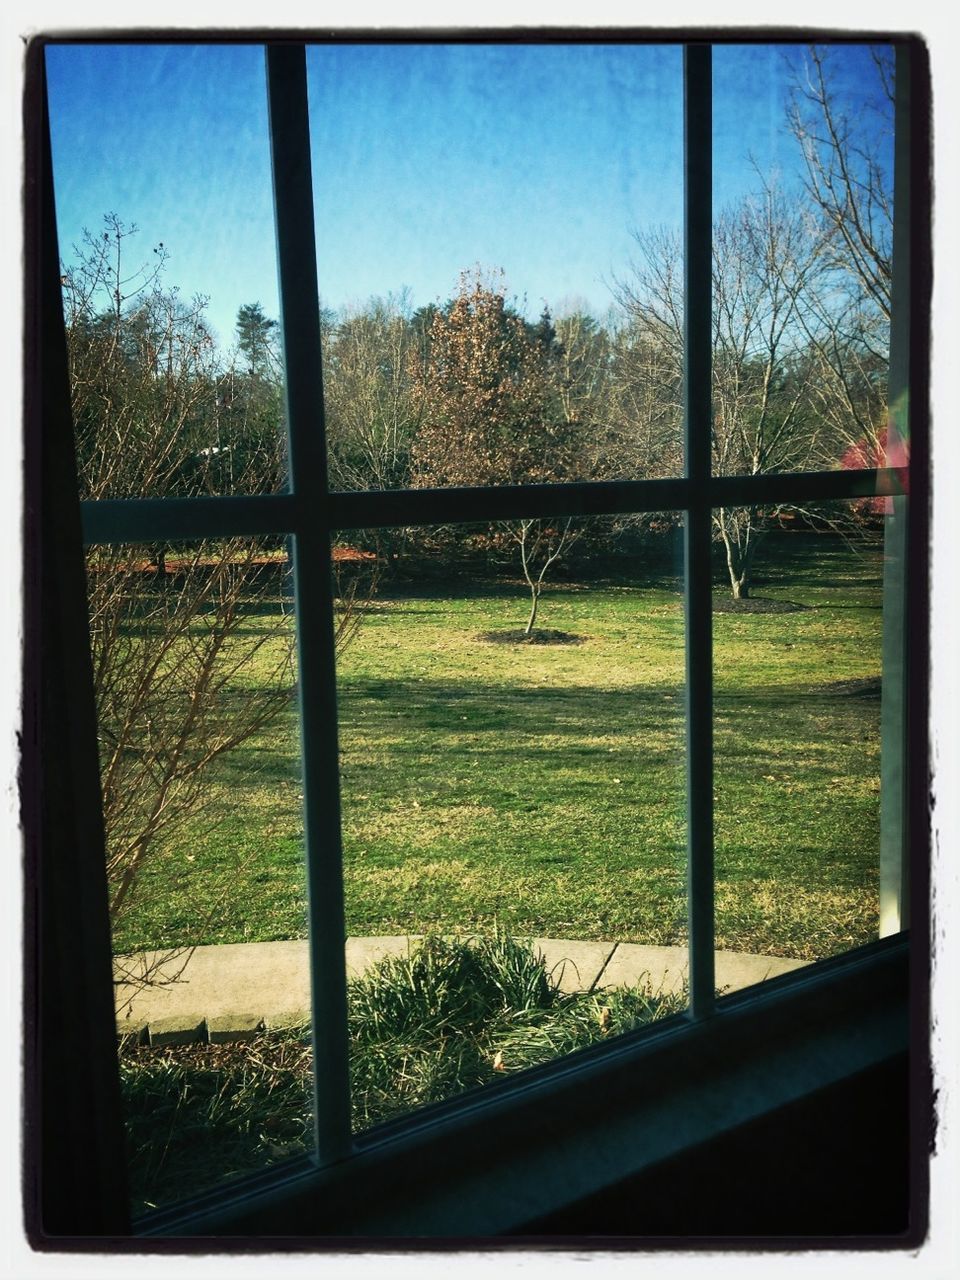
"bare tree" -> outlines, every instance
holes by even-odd
[[[133,269],[126,264],[127,242],[138,230],[109,214],[99,237],[87,233],[62,275],[81,497],[90,499],[262,492],[279,488],[284,468],[284,438],[280,379],[274,365],[244,372],[233,361],[224,365],[206,321],[206,300],[198,296],[185,303],[176,288],[165,288],[162,280],[169,253],[162,244],[154,248],[152,262]]]
[[[162,244],[153,249],[154,263],[128,272],[125,261],[125,241],[136,232],[111,214],[100,237],[87,234],[74,262],[62,275],[81,495],[85,498],[118,498],[205,491],[205,428],[217,394],[216,357],[213,341],[204,322],[204,302],[200,297],[185,305],[175,290],[162,290],[160,280],[167,253]]]
[[[821,251],[837,273],[851,278],[859,291],[889,320],[890,308],[893,211],[892,190],[892,153],[894,86],[893,49],[876,47],[869,49],[875,73],[873,94],[846,108],[835,85],[831,64],[840,51],[811,46],[801,67],[796,67],[787,123],[801,148],[805,169],[806,189],[820,220],[823,241]]]
[[[803,376],[806,335],[798,314],[802,298],[822,265],[802,211],[791,207],[777,191],[771,189],[720,214],[713,232],[713,416],[711,438],[713,471],[719,475],[748,475],[808,469],[819,457],[821,426],[812,409],[807,378]],[[636,237],[641,253],[631,278],[619,285],[618,298],[635,325],[647,334],[647,343],[668,355],[673,368],[668,381],[678,399],[682,368],[682,261],[679,237],[659,232]],[[753,507],[716,510],[713,524],[724,549],[732,595],[737,599],[749,596],[751,568],[758,535],[776,512]]]
[[[646,315],[628,314],[620,322],[611,324],[611,360],[609,378],[609,421],[607,473],[628,478],[662,478],[681,474],[683,465],[682,396],[682,354],[675,349],[673,332],[655,323]]]
[[[793,83],[788,111],[788,125],[802,153],[806,189],[819,242],[818,252],[824,267],[815,286],[807,289],[801,316],[810,346],[813,379],[820,410],[832,431],[834,462],[856,448],[882,460],[887,446],[886,413],[893,222],[894,59],[890,47],[873,47],[857,55],[869,59],[874,77],[861,76],[855,101],[842,93],[835,63],[839,51],[812,46],[793,67]]]
[[[188,828],[195,830],[211,798],[211,764],[255,736],[290,707],[294,685],[292,631],[285,604],[286,550],[277,539],[231,539],[174,547],[92,547],[87,554],[88,603],[98,727],[110,910],[116,932],[145,888],[144,868],[165,864],[165,874],[181,880],[191,875],[191,859],[178,843]],[[62,276],[81,491],[83,498],[175,495],[275,487],[282,458],[282,430],[270,395],[261,401],[268,408],[255,422],[236,408],[237,381],[249,376],[220,366],[199,298],[188,306],[161,284],[165,255],[160,246],[149,268],[128,269],[125,250],[133,231],[111,215],[100,237],[87,236]],[[350,639],[360,603],[345,589],[339,624],[339,642]],[[170,956],[151,967],[138,962],[121,979],[149,982]],[[236,472],[224,467],[224,456],[239,460]],[[234,387],[233,418],[227,393]]]
[[[523,635],[528,638],[533,635],[544,581],[549,570],[576,538],[578,533],[571,519],[560,522],[558,528],[553,522],[524,518],[511,527],[511,533],[519,547],[524,578],[531,593],[531,609]]]
[[[416,339],[406,292],[397,297],[373,298],[365,306],[341,314],[330,321],[324,343],[324,382],[331,479],[336,488],[348,490],[376,490],[407,487],[410,480],[410,454],[418,418],[412,390],[411,355]],[[376,555],[378,571],[390,571],[405,539],[404,530],[376,529],[365,534]]]
[[[329,336],[325,352],[325,390],[332,468],[338,488],[351,490],[404,488],[409,476],[411,441],[418,421],[410,387],[410,354],[414,340],[405,297],[371,300],[367,306],[340,316]]]
[[[652,435],[659,429],[652,423],[656,414],[647,397],[654,383],[638,370],[642,356],[626,326],[617,326],[612,315],[604,323],[582,309],[563,314],[556,322],[557,356],[550,371],[563,421],[567,424],[572,446],[576,450],[578,477],[598,479],[637,475],[637,459],[646,451],[643,475],[650,475],[653,449],[640,450],[640,436]]]

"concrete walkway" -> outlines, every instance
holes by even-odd
[[[311,1013],[307,945],[303,940],[198,947],[166,961],[158,952],[116,959],[118,1033],[132,1033],[154,1045],[247,1039],[264,1028],[307,1022]],[[686,948],[645,946],[627,943],[534,939],[531,945],[543,955],[548,970],[563,992],[586,991],[643,984],[655,991],[676,991],[686,976],[688,959]],[[805,962],[719,950],[716,954],[716,987],[727,992],[750,986],[770,977],[802,967]],[[346,961],[348,977],[357,977],[385,956],[406,955],[417,938],[383,936],[347,938]],[[155,966],[161,981],[144,988],[118,980]]]

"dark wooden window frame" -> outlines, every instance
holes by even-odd
[[[287,493],[261,496],[77,503],[42,63],[43,41],[34,42],[27,100],[28,189],[27,412],[38,429],[27,450],[28,484],[39,497],[27,512],[27,538],[40,548],[27,582],[27,643],[39,656],[27,689],[26,748],[35,748],[37,769],[25,789],[25,819],[36,853],[26,926],[39,945],[27,958],[28,1134],[36,1137],[25,1179],[28,1224],[37,1247],[89,1247],[94,1236],[118,1245],[215,1236],[225,1245],[254,1237],[490,1236],[507,1231],[778,1106],[914,1049],[911,1066],[922,1097],[928,1073],[926,992],[906,937],[927,938],[925,754],[901,753],[899,861],[886,874],[898,882],[899,932],[871,946],[717,1002],[714,997],[710,517],[716,505],[892,495],[907,542],[904,616],[914,618],[903,695],[915,748],[926,710],[926,355],[929,282],[926,52],[917,40],[897,41],[896,230],[891,384],[910,391],[911,414],[910,506],[894,470],[716,478],[710,471],[711,129],[711,43],[685,43],[685,476],[676,479],[442,490],[337,493],[327,486],[304,44],[292,39],[271,41],[266,52],[287,393],[290,485]],[[482,1091],[354,1137],[350,1132],[330,537],[335,530],[553,515],[592,515],[664,510],[684,512],[688,859],[691,1001],[688,1013]],[[294,549],[315,1056],[316,1154],[160,1213],[132,1229],[127,1213],[109,964],[94,726],[84,606],[82,545],[262,534],[290,534]],[[616,1132],[598,1154],[595,1137],[598,1096],[619,1118]],[[81,1068],[67,1038],[80,1033],[90,1048]],[[905,893],[906,848],[912,848],[912,892]]]

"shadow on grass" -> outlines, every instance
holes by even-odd
[[[643,770],[636,783],[649,788],[654,777],[682,771],[685,729],[682,689],[676,685],[602,691],[588,687],[525,691],[505,698],[502,688],[433,681],[410,685],[403,682],[361,682],[343,699],[341,716],[344,765],[354,777],[369,776],[371,787],[394,791],[436,776],[435,754],[445,750],[483,765],[477,784],[495,777],[514,783],[525,775],[535,797],[546,787],[554,800],[561,782],[550,783],[550,770],[595,771],[597,783],[608,785],[612,774]],[[873,680],[832,682],[801,689],[791,686],[737,695],[716,695],[716,731],[723,736],[724,767],[744,769],[743,785],[752,784],[758,764],[769,759],[771,742],[785,759],[804,760],[802,782],[813,785],[837,773],[836,751],[850,753],[850,744],[878,734],[878,701]],[[579,783],[568,776],[562,785],[577,795]],[[371,774],[386,769],[392,778],[377,783]],[[369,743],[377,759],[363,757]]]

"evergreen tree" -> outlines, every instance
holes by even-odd
[[[273,377],[278,363],[274,346],[274,334],[278,327],[277,321],[266,316],[260,303],[256,302],[239,306],[236,323],[237,347],[247,363],[247,371],[251,377]]]

